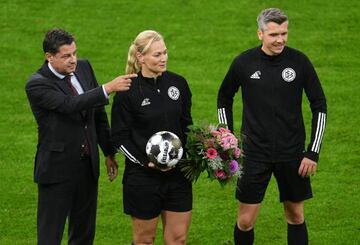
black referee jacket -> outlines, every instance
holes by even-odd
[[[174,133],[181,139],[183,146],[186,144],[186,137],[187,127],[192,124],[191,109],[191,93],[186,80],[181,76],[171,72],[167,71],[155,79],[143,77],[140,71],[138,77],[133,79],[130,90],[124,92],[120,92],[115,95],[112,107],[112,117],[111,121],[112,135],[112,141],[115,147],[121,151],[126,157],[126,165],[123,181],[133,184],[146,183],[152,182],[155,177],[164,176],[165,174],[147,167],[149,161],[145,153],[146,144],[150,137],[155,133],[161,131],[169,131]],[[180,172],[176,168],[174,172]],[[127,178],[131,176],[134,178]]]
[[[232,110],[234,94],[241,88],[243,107],[241,133],[243,137],[243,148],[245,157],[252,160],[271,161],[271,162],[292,160],[302,156],[305,156],[317,162],[318,160],[325,127],[327,106],[325,97],[320,82],[313,66],[307,57],[299,51],[286,47],[280,55],[274,56],[269,56],[264,53],[259,46],[244,52],[235,58],[219,89],[218,96],[218,114],[220,123],[226,123],[231,130],[233,130],[233,115]],[[311,139],[306,151],[305,149],[305,131],[302,112],[302,100],[303,90],[309,100],[312,113]]]

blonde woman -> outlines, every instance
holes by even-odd
[[[138,77],[134,78],[129,91],[117,93],[114,99],[112,110],[112,143],[126,156],[123,180],[123,198],[124,212],[132,217],[133,244],[154,244],[157,224],[161,216],[163,228],[163,237],[165,244],[185,244],[186,239],[191,220],[192,198],[192,187],[177,167],[160,171],[154,164],[149,162],[145,152],[145,147],[148,140],[153,134],[159,131],[170,131],[178,135],[185,146],[187,127],[192,124],[191,111],[191,93],[186,80],[181,76],[167,70],[168,53],[163,37],[155,31],[148,30],[140,33],[131,45],[129,49],[126,74],[138,73]]]

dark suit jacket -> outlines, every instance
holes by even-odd
[[[91,66],[87,60],[78,60],[76,71],[74,73],[83,88],[84,93],[77,96],[73,96],[65,81],[61,80],[52,73],[48,67],[47,61],[34,75],[32,75],[26,85],[26,91],[33,113],[38,125],[38,142],[35,160],[34,178],[35,182],[43,184],[60,182],[76,177],[79,164],[84,164],[80,161],[81,157],[81,146],[84,142],[87,133],[90,146],[91,163],[94,179],[97,180],[99,175],[99,159],[98,144],[99,144],[105,156],[116,153],[109,143],[110,135],[110,131],[107,116],[104,107],[108,102],[103,92],[103,88],[98,86],[94,73]]]

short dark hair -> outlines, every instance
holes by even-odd
[[[44,53],[48,52],[54,54],[56,54],[61,46],[66,44],[68,45],[72,44],[75,40],[75,38],[69,33],[62,29],[55,28],[48,31],[45,36],[43,43],[43,49]]]

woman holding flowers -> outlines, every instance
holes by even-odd
[[[116,148],[123,152],[126,157],[123,179],[123,198],[124,212],[132,217],[133,237],[133,244],[154,244],[157,224],[161,215],[163,227],[163,237],[165,244],[185,244],[186,239],[191,220],[192,198],[192,185],[184,176],[178,167],[162,170],[157,169],[154,164],[149,162],[145,150],[147,141],[155,133],[161,131],[169,131],[175,133],[185,146],[187,127],[192,123],[191,112],[191,93],[186,80],[181,76],[166,70],[168,56],[163,37],[155,31],[143,31],[136,37],[129,50],[126,74],[137,73],[138,77],[133,79],[131,87],[129,91],[117,93],[114,99],[112,110],[112,141]]]

